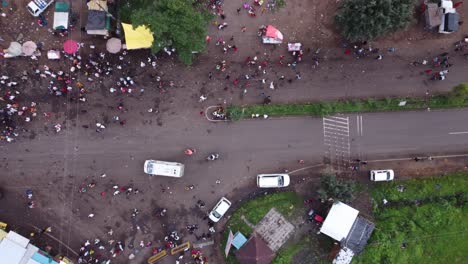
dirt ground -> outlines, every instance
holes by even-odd
[[[209,34],[212,38],[205,53],[201,54],[190,67],[182,66],[176,59],[165,54],[158,56],[156,69],[146,61],[153,58],[148,51],[135,51],[116,55],[106,54],[104,61],[114,68],[112,74],[93,78],[94,82],[89,82],[83,72],[74,75],[74,91],[64,96],[50,95],[47,88],[51,78],[43,78],[33,72],[37,69],[43,71],[46,64],[52,71],[70,72],[72,58],[53,61],[46,60],[45,51],[53,49],[61,50],[63,42],[69,37],[85,44],[78,52],[84,62],[92,55],[95,60],[105,51],[105,40],[101,37],[90,36],[79,30],[86,20],[85,1],[72,1],[72,10],[78,14],[80,26],[67,37],[54,36],[51,30],[53,7],[49,7],[45,14],[48,22],[47,26],[41,27],[25,8],[26,0],[4,0],[0,13],[6,13],[0,19],[0,48],[7,48],[10,40],[43,42],[42,55],[36,61],[26,58],[0,59],[0,74],[18,80],[19,100],[22,104],[38,103],[38,116],[29,123],[18,122],[20,136],[17,143],[27,154],[30,144],[39,144],[44,138],[56,135],[53,126],[59,123],[66,134],[72,128],[95,129],[95,122],[102,122],[120,132],[105,137],[125,138],[129,134],[137,134],[151,126],[162,127],[176,119],[190,126],[203,108],[212,104],[249,103],[262,101],[258,94],[262,92],[272,95],[274,101],[303,101],[363,95],[394,94],[392,90],[375,91],[374,84],[353,80],[363,86],[356,88],[356,92],[328,88],[332,82],[334,87],[346,86],[351,81],[343,77],[342,64],[350,65],[346,76],[353,76],[369,67],[370,60],[347,57],[343,54],[342,42],[332,23],[337,1],[311,1],[287,0],[287,6],[275,12],[258,13],[255,18],[248,16],[244,9],[239,16],[235,11],[244,1],[225,1],[224,6],[228,28],[219,31],[215,25],[210,25]],[[14,162],[9,157],[10,153],[3,153],[0,178],[5,196],[0,202],[0,215],[16,230],[26,235],[34,229],[31,224],[41,229],[52,225],[52,235],[66,245],[58,244],[52,239],[38,239],[37,243],[52,244],[53,250],[73,257],[87,239],[93,242],[97,236],[109,248],[108,242],[124,241],[128,247],[138,248],[141,240],[154,243],[138,250],[136,262],[141,262],[150,255],[150,247],[160,246],[168,232],[177,229],[184,239],[198,240],[184,229],[186,224],[200,223],[198,234],[209,233],[205,215],[207,210],[196,207],[198,196],[192,192],[179,193],[177,198],[166,198],[175,182],[161,184],[138,181],[133,175],[100,178],[102,174],[116,165],[95,156],[87,157],[89,175],[72,175],[78,164],[62,162],[68,157],[58,158],[51,164],[32,170],[20,164],[29,162],[26,156]],[[416,23],[407,30],[373,42],[372,46],[397,48],[398,54],[377,67],[384,69],[402,68],[409,61],[438,54],[461,38],[466,31],[466,24],[462,25],[459,32],[451,35],[441,35],[424,32],[421,23]],[[298,65],[296,69],[279,65],[279,56],[287,54],[284,46],[263,46],[257,35],[258,26],[272,24],[283,32],[287,41],[301,41],[305,48],[305,62]],[[394,164],[405,168],[406,175],[433,174],[435,167],[445,170],[458,169],[460,162],[435,161],[436,166],[427,166],[428,162]],[[256,67],[246,67],[244,61],[248,57],[258,56],[259,61],[268,61],[267,73],[253,78],[250,82],[242,77],[246,74],[255,74]],[[119,78],[130,76],[137,84],[133,93],[110,93],[109,88],[116,87]],[[26,208],[25,186],[41,190],[34,193],[35,200],[41,201],[36,211]],[[225,54],[215,42],[220,38],[239,47],[238,52]],[[113,185],[140,190],[138,194],[112,196]],[[222,263],[218,247],[202,249],[213,263]],[[242,197],[255,187],[250,184],[226,192],[232,197]],[[71,157],[80,148],[71,141],[58,138]],[[164,217],[156,217],[155,211],[172,203],[179,209],[170,212]],[[77,80],[84,83],[86,102],[78,102]],[[271,90],[258,81],[262,78],[274,81],[279,89]],[[222,73],[215,70],[215,65],[223,60],[227,61],[227,71]],[[145,210],[135,218],[131,218],[132,209],[143,206]],[[89,143],[105,138],[100,133],[89,137]],[[96,182],[98,188],[87,188],[87,192],[79,192],[80,188]],[[312,57],[320,57],[320,67],[312,67]],[[292,80],[290,84],[277,81],[281,74]],[[126,121],[123,127],[112,119],[115,115]],[[299,191],[304,191],[305,185],[298,180],[295,184]],[[462,17],[468,16],[468,8],[462,7],[459,11]],[[125,257],[115,258],[115,263],[129,263]],[[365,211],[369,205],[356,203],[357,208]],[[316,177],[304,175],[305,181],[317,181]],[[239,86],[231,84],[235,77],[242,81]],[[205,103],[198,102],[201,95],[209,97]],[[304,77],[300,82],[294,78],[298,72]],[[93,212],[99,212],[93,219],[86,217]],[[213,81],[208,79],[208,72],[214,72]],[[421,81],[415,72],[411,80]],[[10,89],[0,85],[3,94]],[[413,92],[426,92],[424,86]],[[202,192],[215,192],[215,186]],[[163,85],[156,81],[157,76],[161,77]],[[115,65],[121,65],[123,70],[116,70]],[[240,32],[244,25],[247,32]],[[107,234],[112,229],[116,234]],[[448,88],[433,86],[442,90]],[[120,103],[124,109],[117,109]],[[129,161],[135,158],[128,155]],[[140,67],[142,61],[146,66]]]

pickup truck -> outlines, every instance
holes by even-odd
[[[53,0],[33,0],[32,2],[31,0],[27,6],[28,11],[35,17],[37,17],[49,6],[55,1]]]

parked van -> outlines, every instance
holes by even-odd
[[[172,177],[176,177],[178,178],[183,176],[184,172],[184,164],[174,162],[170,162],[154,160],[146,160],[144,164],[144,172],[150,175],[155,175]]]
[[[228,198],[222,197],[209,214],[209,219],[214,222],[218,222],[221,219],[231,206],[231,202],[227,199]]]

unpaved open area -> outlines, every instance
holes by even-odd
[[[35,109],[28,123],[23,115],[15,120],[17,136],[13,142],[0,141],[1,159],[0,183],[5,197],[0,202],[0,217],[26,236],[33,225],[39,228],[52,227],[52,235],[64,245],[48,240],[54,251],[64,253],[75,259],[83,242],[100,239],[105,248],[100,254],[105,258],[111,258],[109,251],[121,240],[125,246],[124,254],[112,259],[113,263],[128,263],[131,252],[136,255],[135,263],[141,263],[151,255],[152,250],[165,244],[164,237],[176,230],[182,239],[198,243],[214,240],[216,244],[201,249],[211,263],[223,263],[218,248],[218,231],[209,237],[207,213],[221,196],[226,196],[234,202],[255,190],[255,175],[264,172],[290,171],[320,164],[326,156],[321,119],[250,120],[237,123],[209,123],[202,112],[208,105],[260,103],[263,93],[272,97],[273,102],[309,101],[350,97],[428,95],[448,90],[465,79],[468,64],[459,53],[453,51],[453,43],[461,39],[466,32],[466,24],[462,25],[457,34],[441,35],[423,32],[421,23],[416,23],[405,32],[399,32],[370,44],[385,51],[388,47],[396,47],[396,53],[385,53],[382,61],[346,54],[332,21],[336,6],[336,1],[287,1],[287,6],[274,12],[259,10],[257,17],[249,17],[244,9],[238,16],[236,10],[244,1],[225,1],[224,6],[228,28],[219,31],[214,24],[209,27],[211,41],[191,66],[182,66],[175,57],[163,53],[154,58],[147,49],[116,54],[105,53],[105,41],[102,37],[90,36],[79,29],[86,23],[85,1],[73,1],[72,9],[79,17],[77,28],[65,37],[53,35],[50,30],[53,12],[52,6],[45,12],[49,26],[39,26],[36,19],[27,13],[24,1],[6,1],[0,10],[7,15],[0,18],[0,48],[7,48],[10,42],[31,40],[42,44],[42,55],[36,60],[26,57],[0,58],[0,74],[18,82],[17,86],[0,85],[2,98],[8,98],[8,92],[18,92],[15,102]],[[388,117],[368,118],[377,122],[376,132],[386,124],[396,123],[391,142],[377,143],[379,137],[352,143],[351,157],[364,155],[367,160],[401,157],[410,158],[414,155],[421,155],[462,153],[467,143],[463,135],[456,139],[441,136],[449,132],[464,131],[463,112],[449,112],[445,114],[454,118],[417,127],[425,119],[415,115],[411,132],[405,131],[397,113]],[[258,26],[271,23],[284,33],[286,42],[298,41],[304,44],[305,58],[295,68],[288,66],[293,60],[284,43],[278,46],[263,45],[257,35]],[[186,174],[183,179],[149,177],[143,173],[143,163],[148,158],[186,163]],[[445,51],[450,52],[453,65],[445,82],[430,82],[424,72],[429,67],[409,65],[414,61],[428,60]],[[51,49],[61,50],[65,39],[75,39],[83,44],[77,56],[64,56],[58,61],[49,61],[45,55]],[[434,167],[426,162],[414,164],[403,162],[390,165],[403,167],[399,173],[405,177],[432,174]],[[292,188],[302,189],[303,178],[315,179],[314,167],[294,174]],[[439,170],[459,170],[466,160],[436,159]],[[265,74],[256,67],[245,65],[246,57],[256,57],[259,62],[266,62]],[[225,53],[215,42],[220,38],[237,47],[239,51]],[[29,210],[25,191],[32,188],[37,207]],[[69,83],[46,74],[45,70],[56,74],[63,70]],[[221,159],[210,163],[204,159],[210,153],[220,153]],[[197,148],[197,153],[189,158],[182,151],[189,147]],[[227,71],[216,71],[215,65],[226,59]],[[128,76],[134,82],[129,89],[119,89]],[[432,143],[433,136],[448,144],[446,149]],[[403,145],[421,141],[420,148],[406,149]],[[54,86],[72,90],[58,95],[52,90]],[[185,226],[198,224],[195,234],[189,234]],[[83,69],[72,72],[70,67],[76,67],[77,60]],[[203,209],[197,206],[198,199],[207,204]],[[367,176],[364,170],[358,177],[364,182]],[[437,130],[443,121],[448,131]],[[465,7],[460,9],[462,18],[468,13]],[[159,211],[167,207],[167,214],[160,216]],[[221,222],[215,225],[215,231],[223,227]],[[424,138],[426,129],[435,129]],[[206,101],[200,102],[200,95],[207,96]],[[268,88],[273,81],[275,89]],[[194,190],[185,189],[194,184]],[[399,146],[391,149],[392,142]],[[96,123],[104,124],[101,130]],[[386,150],[375,149],[382,145]],[[132,217],[135,208],[139,213]],[[305,164],[297,163],[304,158]]]

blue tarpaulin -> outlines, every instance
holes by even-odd
[[[241,248],[247,241],[246,237],[241,233],[237,231],[232,242],[232,245],[237,249]]]
[[[38,252],[37,252],[32,256],[31,260],[32,259],[42,264],[59,264],[59,263],[48,257],[43,255]]]

